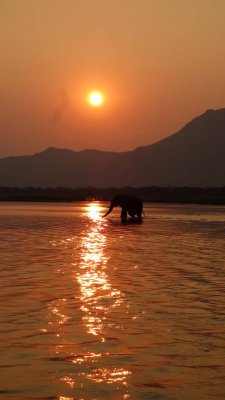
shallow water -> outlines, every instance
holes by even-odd
[[[120,211],[116,209],[107,220],[100,217],[105,212],[105,204],[97,203],[53,204],[8,203],[0,205],[0,284],[1,288],[0,331],[0,398],[5,399],[31,400],[35,399],[62,400],[140,400],[145,399],[180,400],[225,399],[225,207],[203,206],[174,206],[145,204],[146,217],[141,225],[130,224],[121,225],[118,216]]]

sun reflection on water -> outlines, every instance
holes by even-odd
[[[73,400],[75,399],[71,397],[67,397],[61,396],[60,395],[59,400]],[[79,399],[82,400],[84,399]]]
[[[105,382],[109,384],[116,383],[121,383],[125,386],[127,386],[127,380],[126,382],[127,376],[128,376],[132,373],[131,372],[127,370],[117,368],[111,369],[106,368],[102,368],[100,369],[95,369],[91,371],[93,372],[89,374],[85,374],[81,373],[81,375],[85,375],[85,377],[93,381],[98,383]]]
[[[104,331],[109,322],[106,322],[108,313],[109,315],[114,307],[118,307],[123,301],[123,294],[118,290],[112,288],[107,273],[107,264],[108,258],[105,254],[105,249],[107,242],[107,238],[105,232],[106,221],[102,219],[101,214],[102,208],[96,203],[91,203],[87,206],[86,215],[91,221],[89,228],[82,239],[79,269],[77,273],[77,280],[80,286],[82,304],[81,309],[84,314],[82,319],[88,333],[96,336],[104,333]]]
[[[123,391],[123,399],[129,399],[128,388],[128,378],[132,373],[126,369],[122,369],[121,365],[116,366],[115,359],[112,360],[113,355],[109,353],[108,338],[111,334],[112,330],[119,328],[113,317],[113,312],[122,306],[124,307],[124,296],[122,292],[114,287],[110,279],[108,267],[109,258],[107,254],[107,220],[102,218],[103,208],[100,204],[91,202],[86,205],[84,216],[84,228],[78,242],[72,250],[72,260],[71,265],[75,288],[79,283],[79,299],[81,315],[80,317],[82,326],[79,327],[79,333],[83,328],[87,334],[95,337],[95,343],[100,343],[95,352],[86,345],[80,344],[79,353],[76,347],[72,348],[69,338],[68,342],[65,335],[70,331],[68,326],[73,318],[73,313],[70,308],[68,316],[67,299],[55,299],[48,304],[49,316],[49,324],[54,334],[60,342],[54,345],[54,351],[57,356],[57,360],[61,359],[69,363],[74,367],[74,371],[69,368],[66,374],[56,374],[55,379],[61,383],[65,384],[68,390],[73,391],[76,389],[82,390],[84,384],[86,388],[88,381],[95,385],[108,384],[110,385],[115,384],[116,390],[120,387]],[[72,241],[68,238],[60,242],[59,246],[71,246]],[[67,393],[62,393],[58,400],[69,400],[75,397],[65,397]],[[75,333],[75,341],[78,340]],[[57,246],[56,241],[53,246]],[[89,342],[92,343],[93,339]]]

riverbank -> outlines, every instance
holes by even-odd
[[[66,188],[62,187],[52,188],[37,188],[29,187],[25,188],[13,187],[0,187],[0,201],[13,201],[52,202],[68,202],[92,200],[109,201],[114,195],[124,193],[141,197],[145,201],[157,203],[171,203],[204,204],[225,204],[225,187],[212,188],[186,187],[152,187],[134,188],[130,187],[118,188],[95,188],[91,187],[87,188]]]

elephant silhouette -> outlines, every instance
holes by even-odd
[[[122,222],[126,222],[127,220],[127,215],[131,216],[131,221],[135,221],[140,222],[142,221],[143,205],[143,201],[138,197],[122,194],[123,195],[118,195],[114,196],[111,202],[109,209],[103,216],[104,217],[105,217],[111,213],[114,208],[114,207],[118,207],[118,206],[122,208],[120,217]]]

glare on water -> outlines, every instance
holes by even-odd
[[[145,212],[147,217],[141,225],[120,225],[118,208],[112,214],[112,218],[102,218],[107,205],[97,202],[72,204],[2,204],[0,210],[0,258],[1,335],[0,348],[1,354],[0,399],[93,400],[137,400],[141,399],[190,400],[223,398],[225,393],[224,376],[225,359],[224,352],[225,293],[224,289],[225,261],[224,251],[225,239],[225,208],[209,206],[174,206],[145,204]]]
[[[104,334],[106,317],[108,315],[112,312],[112,309],[119,306],[122,300],[122,295],[120,291],[112,288],[107,273],[107,257],[104,252],[107,240],[104,230],[105,221],[103,222],[100,213],[101,207],[94,204],[90,204],[87,209],[87,215],[93,222],[81,241],[81,249],[80,258],[76,275],[77,280],[80,285],[82,306],[81,309],[84,313],[83,320],[85,326],[88,333],[95,335]],[[102,337],[102,341],[104,341],[104,337]]]

